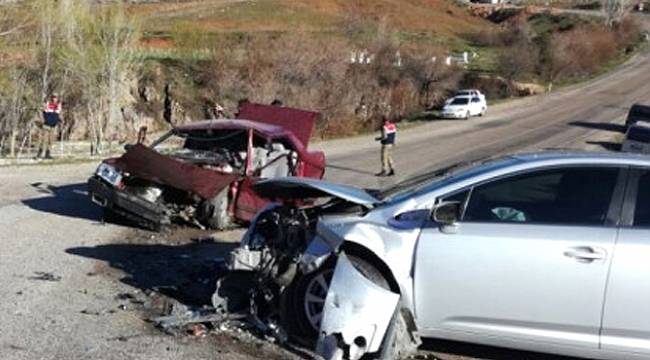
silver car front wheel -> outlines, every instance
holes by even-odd
[[[331,258],[320,268],[311,273],[302,275],[291,284],[283,305],[283,318],[291,337],[298,342],[308,346],[314,346],[323,317],[323,310],[330,283],[333,276],[336,262],[336,258]],[[389,288],[388,282],[379,271],[369,262],[359,257],[348,254],[348,258],[352,263],[364,276],[385,289]]]
[[[313,277],[308,283],[305,289],[305,295],[303,301],[304,312],[309,323],[314,331],[318,332],[322,320],[324,303],[327,295],[334,270],[329,268]]]

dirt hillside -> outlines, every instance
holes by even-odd
[[[385,20],[391,27],[408,32],[424,32],[446,37],[452,37],[489,28],[490,23],[478,17],[471,16],[468,11],[446,0],[215,0],[202,0],[176,3],[136,4],[130,6],[130,11],[146,19],[145,28],[160,31],[169,30],[175,23],[187,21],[204,30],[214,32],[242,32],[308,30],[317,31],[330,31],[338,29],[347,18],[358,17],[369,20]]]

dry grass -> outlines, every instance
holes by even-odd
[[[351,15],[373,21],[386,21],[390,27],[397,31],[424,32],[437,36],[454,37],[471,32],[484,31],[495,27],[487,21],[470,15],[466,9],[457,6],[446,0],[267,0],[245,1],[206,0],[180,3],[140,4],[129,5],[130,12],[147,20],[147,29],[153,31],[169,31],[174,22],[191,21],[198,30],[214,32],[240,32],[309,30],[314,31],[330,31],[338,29],[342,21]]]

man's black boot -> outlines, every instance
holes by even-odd
[[[51,155],[49,149],[47,152],[46,150],[45,157],[43,158],[48,159],[53,159]]]
[[[394,169],[392,169],[385,175],[388,176],[394,176],[395,174],[395,173]]]
[[[375,176],[381,177],[386,176],[387,173],[383,170],[380,172],[375,174]]]

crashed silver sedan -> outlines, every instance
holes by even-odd
[[[628,154],[546,152],[510,156],[478,164],[448,169],[415,179],[384,192],[371,192],[312,179],[283,178],[259,182],[255,188],[259,195],[278,201],[257,214],[239,247],[232,252],[229,264],[230,273],[219,281],[213,300],[215,306],[236,312],[245,307],[255,325],[280,339],[299,341],[326,359],[399,358],[414,352],[423,336],[568,355],[605,359],[650,358],[650,177],[650,158]]]

